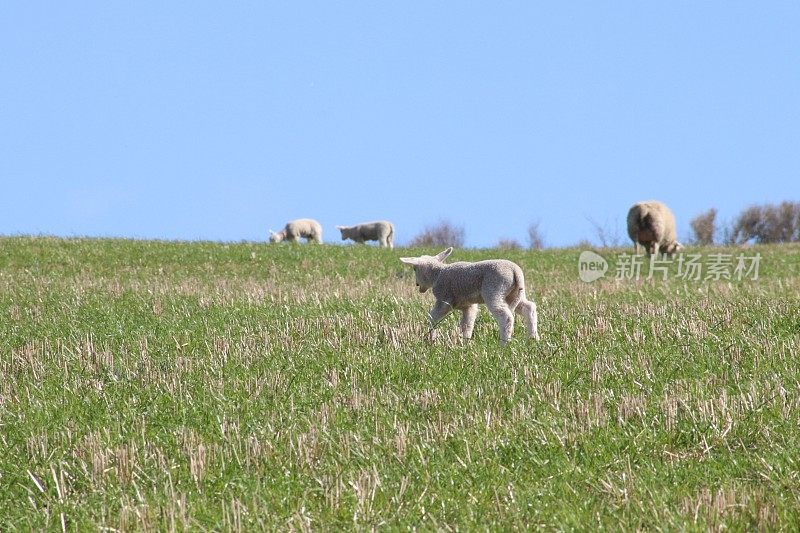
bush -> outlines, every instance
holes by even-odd
[[[529,249],[542,249],[545,247],[544,240],[539,227],[540,221],[535,222],[530,224],[528,228],[528,233]]]
[[[598,239],[599,246],[603,248],[616,247],[620,246],[621,240],[619,230],[618,220],[615,220],[613,225],[606,221],[605,225],[602,225],[590,217],[586,217],[588,221],[593,227]]]
[[[753,240],[757,243],[780,243],[800,241],[800,202],[794,202],[784,201],[778,205],[770,204],[750,206],[741,212],[727,233],[726,240],[729,244],[740,244]]]
[[[501,249],[512,250],[516,250],[521,248],[519,242],[513,239],[501,238],[495,248]]]
[[[712,208],[707,211],[697,216],[690,221],[690,225],[694,233],[694,244],[706,246],[714,243],[715,225],[717,212],[716,208]]]
[[[446,220],[442,220],[432,226],[426,226],[422,232],[413,238],[410,244],[411,247],[446,247],[450,246],[457,247],[464,247],[464,230],[463,226],[455,226]]]

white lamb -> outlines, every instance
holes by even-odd
[[[413,265],[419,290],[422,294],[432,287],[436,301],[429,314],[431,341],[435,338],[434,326],[455,308],[462,311],[460,326],[463,337],[471,338],[479,304],[484,302],[500,326],[500,344],[505,345],[512,336],[514,323],[514,312],[518,313],[525,318],[528,336],[539,340],[537,311],[536,304],[526,298],[523,271],[516,263],[506,260],[487,260],[476,262],[458,262],[445,265],[444,261],[454,249],[450,247],[435,256],[407,257],[401,258],[402,263]]]
[[[313,242],[322,243],[322,229],[320,224],[316,220],[310,219],[299,219],[288,222],[285,226],[283,230],[276,232],[270,231],[270,242],[275,243],[285,241],[294,242],[299,238],[306,238],[307,242]]]
[[[380,246],[393,249],[394,227],[389,221],[376,221],[374,222],[362,223],[351,226],[335,226],[340,230],[342,240],[351,239],[358,243],[363,243],[366,241],[379,241]]]

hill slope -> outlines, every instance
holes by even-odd
[[[173,528],[329,528],[382,526],[440,528],[485,526],[571,528],[796,527],[800,522],[800,246],[696,250],[704,277],[720,269],[733,279],[690,281],[679,277],[677,260],[667,267],[667,280],[625,277],[626,250],[601,251],[612,263],[604,278],[589,284],[578,279],[578,250],[517,251],[455,250],[452,261],[505,256],[523,265],[530,295],[539,304],[541,343],[525,339],[521,322],[509,347],[499,348],[497,326],[483,308],[472,340],[464,343],[456,334],[457,319],[449,316],[435,345],[424,341],[431,296],[416,293],[412,272],[396,258],[419,251],[330,246],[194,243],[13,237],[0,242],[0,529]],[[737,255],[750,259],[760,253],[758,276],[736,276]]]

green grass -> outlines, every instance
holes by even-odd
[[[500,348],[497,325],[483,308],[470,342],[456,336],[457,318],[448,316],[434,345],[425,341],[425,319],[433,298],[415,291],[412,273],[397,258],[425,251],[329,246],[197,243],[12,237],[0,239],[0,530],[61,529],[340,529],[344,528],[507,529],[798,529],[800,517],[800,246],[758,247],[744,252],[762,254],[759,280],[687,282],[671,277],[666,281],[615,281],[612,273],[590,285],[577,280],[578,249],[536,251],[456,250],[451,261],[505,256],[523,266],[530,296],[539,304],[541,342],[527,340],[520,320],[510,345]],[[623,250],[602,251],[609,258]]]

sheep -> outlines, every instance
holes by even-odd
[[[350,226],[335,226],[341,233],[341,240],[351,239],[358,243],[363,243],[366,241],[379,241],[380,246],[393,249],[394,227],[389,221],[376,221],[374,222],[363,223]]]
[[[643,201],[635,204],[630,208],[627,217],[628,234],[634,244],[635,253],[639,254],[639,245],[643,246],[648,254],[654,254],[658,252],[665,254],[672,254],[684,248],[676,239],[676,227],[674,215],[666,205],[658,201]]]
[[[434,326],[455,308],[461,311],[460,329],[463,337],[467,339],[471,338],[479,304],[484,302],[500,326],[500,344],[505,345],[513,335],[514,313],[520,314],[526,322],[528,336],[539,340],[537,309],[536,304],[526,298],[523,270],[515,263],[504,259],[445,264],[444,260],[452,253],[453,248],[449,247],[435,256],[407,257],[399,258],[402,262],[413,266],[419,291],[423,293],[432,288],[436,301],[429,314],[430,327],[429,338],[435,340]]]
[[[313,242],[322,243],[322,229],[320,224],[316,220],[310,219],[296,219],[298,220],[289,221],[285,226],[283,230],[276,232],[270,231],[270,242],[275,243],[285,241],[294,242],[299,238],[306,238],[307,242]]]

